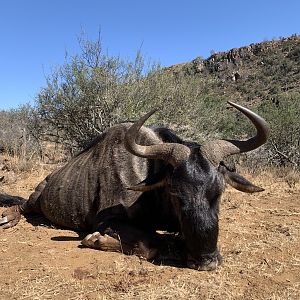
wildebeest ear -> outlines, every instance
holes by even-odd
[[[264,191],[264,189],[260,187],[256,186],[246,179],[237,173],[235,172],[230,171],[224,166],[219,166],[219,170],[224,176],[225,182],[232,186],[234,188],[240,191],[248,193],[252,193]]]

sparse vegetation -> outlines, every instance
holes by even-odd
[[[154,107],[159,107],[160,111],[151,118],[152,123],[171,126],[180,134],[199,142],[212,138],[237,136],[242,137],[249,131],[248,123],[240,119],[237,113],[227,112],[225,101],[230,100],[244,104],[261,113],[271,125],[272,135],[270,142],[257,152],[248,156],[248,166],[255,165],[258,158],[264,165],[289,166],[299,170],[299,133],[300,69],[298,57],[300,46],[299,36],[292,37],[230,50],[226,53],[215,53],[208,59],[197,58],[193,62],[162,69],[156,64],[148,63],[139,51],[134,61],[126,61],[120,58],[104,54],[100,40],[90,41],[80,37],[81,53],[73,57],[67,57],[65,64],[57,68],[47,79],[47,85],[38,93],[34,106],[6,112],[1,112],[3,125],[0,134],[1,145],[8,152],[25,157],[38,153],[40,157],[44,157],[43,150],[44,141],[53,141],[58,149],[61,145],[72,155],[83,147],[97,135],[116,123],[127,120],[133,120]]]

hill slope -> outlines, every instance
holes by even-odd
[[[271,127],[271,137],[269,143],[264,147],[264,151],[255,158],[254,163],[263,156],[265,161],[269,164],[284,165],[291,165],[296,168],[300,168],[300,126],[299,122],[300,116],[300,36],[294,35],[288,38],[260,43],[238,48],[225,52],[215,53],[207,59],[197,58],[190,62],[169,67],[166,73],[171,74],[175,77],[181,78],[181,86],[185,86],[186,82],[190,82],[190,89],[197,91],[202,83],[202,89],[198,95],[194,97],[191,111],[196,111],[199,116],[199,111],[209,115],[209,119],[199,122],[198,128],[205,130],[203,123],[216,132],[226,133],[228,137],[234,134],[240,135],[248,131],[248,127],[244,126],[245,121],[239,122],[239,116],[233,120],[226,113],[225,121],[219,121],[225,113],[220,109],[215,108],[208,112],[206,107],[212,105],[217,108],[220,102],[223,107],[222,101],[231,100],[243,104],[257,111],[266,118]],[[195,125],[200,117],[195,117],[192,121]],[[205,105],[201,107],[199,103],[203,103],[208,98]]]
[[[210,79],[214,78],[216,81],[213,87],[221,95],[232,98],[246,100],[271,99],[279,94],[289,92],[300,92],[300,36],[294,35],[291,37],[273,41],[268,41],[239,48],[235,48],[225,52],[216,53],[212,55],[207,59],[197,58],[190,62],[178,65],[172,66],[166,69],[176,74],[181,73],[190,76],[199,76]]]

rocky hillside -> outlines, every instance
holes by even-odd
[[[243,104],[255,109],[268,120],[271,128],[271,137],[266,147],[265,156],[269,164],[284,165],[290,165],[299,169],[300,165],[300,125],[299,121],[300,117],[300,36],[294,35],[293,36],[232,49],[226,52],[215,53],[207,59],[197,58],[190,62],[169,67],[167,71],[174,76],[191,82],[194,90],[198,89],[199,83],[203,82],[205,86],[199,95],[198,99],[194,99],[193,106],[196,111],[202,111],[214,101],[219,102],[230,100]],[[234,132],[234,128],[240,128],[241,124],[235,122],[233,126],[227,121],[219,126],[216,130],[222,132],[229,130],[227,135],[231,135],[230,131]],[[198,104],[210,94],[209,101],[202,109],[198,109]],[[209,124],[209,128],[214,128],[208,119],[204,124]],[[217,113],[218,119],[221,113]],[[256,162],[257,158],[252,161]],[[246,128],[243,128],[244,133]]]
[[[278,101],[277,96],[283,93],[300,91],[300,36],[294,35],[291,37],[249,45],[244,47],[231,49],[230,51],[212,54],[208,59],[197,58],[190,62],[183,64],[172,66],[167,69],[175,74],[182,73],[189,76],[199,76],[210,79],[215,78],[214,85],[210,86],[220,95],[237,100],[248,101],[269,99],[273,99],[274,102]]]

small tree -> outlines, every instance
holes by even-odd
[[[55,140],[62,143],[73,152],[83,147],[96,135],[103,132],[106,128],[126,118],[130,112],[127,104],[132,104],[129,98],[132,93],[131,86],[141,80],[145,74],[150,72],[145,67],[139,51],[134,62],[126,62],[118,57],[110,56],[103,54],[100,38],[95,43],[82,38],[79,40],[82,51],[80,55],[69,58],[64,65],[60,67],[47,78],[47,86],[40,91],[36,98],[36,109],[35,111],[37,118],[41,120],[44,129],[41,133],[44,139],[48,139]]]
[[[36,139],[31,135],[30,130],[28,126],[28,121],[31,117],[32,109],[30,105],[20,106],[18,109],[13,109],[6,111],[0,111],[0,145],[3,151],[15,156],[19,157],[23,159],[27,159],[31,157],[37,153],[38,144]]]

